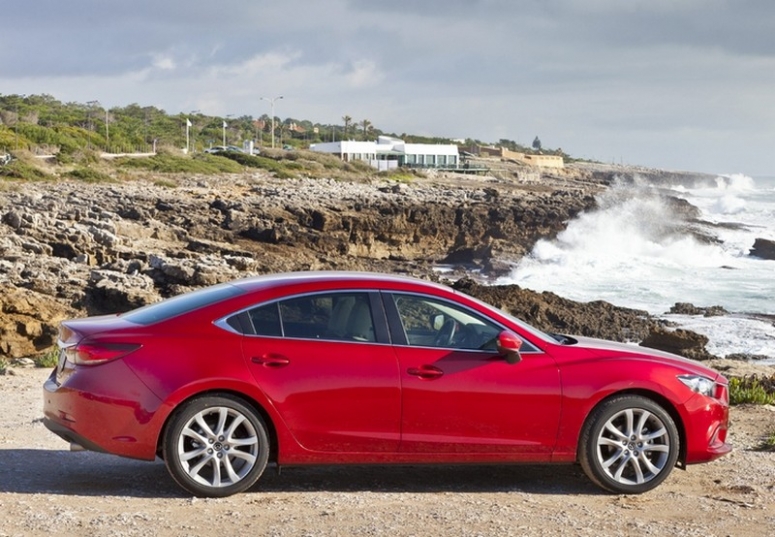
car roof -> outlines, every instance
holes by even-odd
[[[311,283],[354,282],[380,284],[405,285],[419,286],[449,293],[454,291],[449,287],[429,281],[407,276],[367,272],[349,271],[304,271],[273,274],[256,276],[233,281],[232,284],[241,288],[248,292],[266,288],[281,287],[288,285]]]

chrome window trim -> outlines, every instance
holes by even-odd
[[[372,288],[358,288],[356,289],[336,289],[307,292],[283,296],[257,303],[233,312],[220,318],[213,322],[215,326],[232,333],[249,338],[263,338],[299,341],[315,341],[335,343],[348,343],[366,345],[387,345],[395,347],[408,347],[422,349],[446,350],[460,352],[498,355],[497,351],[478,349],[459,349],[447,347],[422,346],[418,345],[377,342],[352,341],[322,338],[305,338],[284,336],[270,336],[254,334],[246,334],[238,331],[228,324],[228,319],[259,307],[263,307],[273,303],[310,296],[335,294],[358,293],[368,294],[373,293],[396,295],[409,295],[428,298],[451,305],[470,312],[476,317],[485,317],[502,330],[514,330],[470,307],[439,296],[419,292]],[[546,353],[524,337],[520,336],[532,349],[520,352],[529,355],[544,354]],[[486,302],[476,301],[484,306],[488,306]],[[496,312],[495,307],[489,306]]]

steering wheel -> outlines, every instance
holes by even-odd
[[[448,347],[452,346],[452,344],[457,328],[457,324],[455,320],[449,317],[444,323],[435,338],[434,343],[435,346]]]

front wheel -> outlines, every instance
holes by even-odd
[[[256,411],[238,399],[227,395],[199,397],[186,403],[174,414],[165,435],[163,449],[165,463],[173,479],[183,488],[196,496],[209,497],[222,497],[244,491],[254,484],[264,471],[268,460],[269,442],[265,424]]]
[[[613,493],[636,494],[652,490],[668,477],[677,460],[680,446],[679,434],[673,419],[660,405],[644,397],[631,395],[618,397],[607,401],[594,410],[585,424],[580,441],[579,459],[582,467],[589,478],[599,486]]]

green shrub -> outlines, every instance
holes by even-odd
[[[218,156],[220,157],[231,160],[246,167],[263,169],[275,174],[279,178],[295,178],[296,174],[291,170],[298,170],[303,169],[302,165],[298,163],[289,161],[277,160],[263,156],[256,156],[234,151],[222,153]]]
[[[114,179],[108,175],[93,168],[78,168],[66,173],[65,176],[85,182],[91,183],[114,182]]]
[[[58,362],[59,354],[59,348],[56,346],[54,346],[45,353],[41,355],[34,357],[33,360],[36,367],[43,368],[52,368],[56,366]]]
[[[19,160],[13,160],[10,163],[0,167],[0,178],[14,179],[34,181],[47,180],[52,179],[52,176],[48,174],[36,166],[32,164]]]
[[[737,377],[730,378],[729,382],[730,398],[730,403],[734,405],[747,403],[752,404],[775,404],[775,375],[770,377],[762,376],[761,378],[756,375]]]
[[[159,187],[170,188],[176,188],[179,186],[176,182],[169,180],[164,179],[160,179],[153,182],[154,185]]]
[[[161,173],[190,173],[205,174],[228,173],[239,173],[243,171],[239,164],[229,159],[218,155],[198,154],[191,156],[184,155],[180,156],[167,153],[158,153],[152,157],[144,158],[125,157],[117,160],[118,166],[133,169],[141,169]]]
[[[758,447],[758,450],[761,451],[775,452],[775,432],[769,434],[762,442]]]

